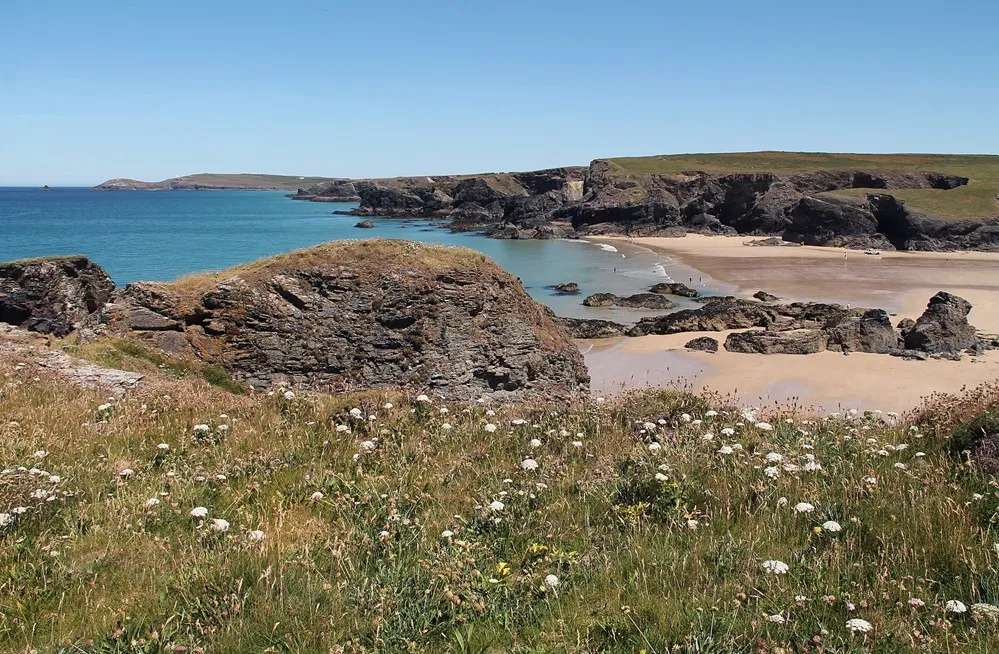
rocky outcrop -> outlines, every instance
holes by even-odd
[[[904,337],[904,344],[906,349],[935,353],[942,352],[955,352],[977,346],[978,340],[975,328],[969,324],[967,317],[972,308],[971,304],[962,298],[941,291],[931,298],[925,311],[908,330]]]
[[[596,293],[585,298],[582,303],[584,306],[602,308],[617,306],[621,307],[660,310],[668,310],[675,307],[674,303],[662,295],[655,293],[640,293],[622,297],[611,293]]]
[[[825,330],[828,340],[827,349],[846,353],[855,352],[886,354],[898,348],[900,344],[899,336],[892,325],[889,317],[884,310],[868,310],[858,317],[847,317]]]
[[[719,331],[755,327],[766,327],[776,320],[778,314],[771,308],[752,301],[730,298],[721,298],[707,303],[702,308],[681,310],[670,314],[642,319],[627,332],[631,336],[641,336],[651,334],[671,334],[698,331]]]
[[[699,297],[699,292],[681,283],[657,283],[650,288],[648,292],[666,295],[672,295],[680,297],[693,298]]]
[[[558,320],[567,330],[573,338],[584,339],[590,339],[611,338],[623,336],[626,329],[624,325],[611,321],[595,319],[563,318],[558,318]]]
[[[710,353],[716,353],[719,348],[719,343],[716,339],[709,337],[698,337],[687,342],[684,347],[689,350],[709,352]]]
[[[70,333],[91,314],[100,309],[108,300],[114,288],[114,283],[104,270],[85,257],[74,256],[33,259],[0,264],[0,322],[22,327],[31,331],[62,337]]]
[[[580,292],[580,287],[578,283],[574,282],[568,282],[566,283],[562,283],[556,284],[552,287],[555,292],[562,295],[577,294]]]
[[[356,228],[369,229],[374,228],[374,224],[369,220],[364,220],[358,222],[354,225]]]
[[[486,394],[501,401],[579,397],[589,381],[580,353],[566,332],[542,306],[532,301],[518,281],[481,254],[459,248],[444,248],[409,242],[376,240],[332,243],[239,267],[216,275],[168,284],[135,283],[116,293],[98,316],[106,332],[173,346],[186,344],[186,354],[225,368],[236,379],[261,388],[285,381],[297,387],[329,391],[402,386],[455,399],[473,399]]]
[[[752,297],[763,302],[774,302],[779,301],[780,298],[772,294],[762,290],[755,292]]]
[[[728,335],[724,345],[725,349],[732,352],[768,354],[812,354],[826,350],[828,337],[826,333],[820,330],[797,330],[776,332],[767,330],[753,330],[744,332],[736,332]]]
[[[361,199],[354,181],[349,180],[329,180],[306,189],[299,188],[296,194],[289,196],[294,199],[324,202],[357,202]]]

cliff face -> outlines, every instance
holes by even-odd
[[[889,249],[999,249],[999,216],[977,220],[956,220],[920,215],[890,194],[892,189],[953,189],[968,183],[968,178],[932,172],[898,172],[847,170],[792,174],[754,173],[715,174],[693,171],[680,173],[628,175],[615,170],[610,161],[596,160],[587,168],[562,168],[530,172],[456,177],[365,180],[316,186],[295,197],[318,200],[357,196],[361,205],[350,213],[357,215],[411,217],[448,221],[454,230],[482,230],[497,238],[543,238],[608,234],[647,235],[678,235],[688,232],[780,236],[789,241],[818,245]],[[845,197],[826,193],[846,189],[872,189],[866,196]]]
[[[183,280],[173,284],[133,283],[115,295],[98,318],[107,331],[147,340],[173,353],[191,355],[226,368],[234,377],[260,387],[283,381],[315,390],[341,390],[401,386],[438,393],[452,399],[473,399],[487,395],[503,401],[534,398],[573,398],[584,392],[589,379],[580,352],[546,309],[532,300],[517,280],[478,252],[399,241],[367,241],[333,243],[265,260],[208,278]]]

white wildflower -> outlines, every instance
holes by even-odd
[[[537,470],[538,466],[538,462],[531,458],[528,458],[523,460],[520,466],[523,470],[528,471],[532,471]]]
[[[450,530],[443,530],[440,535],[442,539],[449,539],[453,537],[454,533]]]
[[[493,433],[497,430],[497,426],[496,425],[491,423],[487,423],[484,427],[484,430],[489,433]]]
[[[554,589],[558,587],[560,583],[559,579],[555,574],[550,574],[545,577],[544,583],[546,587],[550,589]]]
[[[260,542],[266,539],[266,535],[264,531],[258,529],[256,530],[252,530],[248,532],[247,537],[250,542]]]
[[[765,422],[758,422],[754,425],[759,429],[766,431],[772,431],[773,429],[772,424]]]
[[[421,403],[429,403],[431,402],[430,398],[426,395],[425,394],[421,394],[416,397],[416,402]]]
[[[946,611],[951,613],[960,614],[967,612],[967,607],[964,603],[959,600],[948,600],[945,605]]]
[[[821,526],[823,530],[834,533],[839,532],[843,529],[838,522],[830,520],[823,523]]]
[[[801,513],[805,514],[813,512],[815,509],[814,505],[806,502],[800,502],[794,506],[794,512]]]
[[[157,506],[162,502],[157,498],[153,497],[148,499],[144,503],[145,508],[151,508]]]
[[[222,533],[228,531],[230,527],[230,522],[220,518],[216,518],[212,519],[210,524],[212,530],[218,533]]]
[[[722,455],[728,455],[733,454],[734,450],[731,446],[725,445],[720,448],[717,452]]]
[[[776,452],[771,452],[766,455],[766,460],[771,463],[778,463],[783,460],[783,456]]]
[[[502,501],[496,500],[491,502],[489,506],[490,510],[494,512],[499,512],[504,510],[505,505]]]
[[[208,509],[202,506],[198,506],[190,511],[190,517],[197,519],[204,519],[208,514]]]
[[[858,618],[854,618],[846,621],[846,628],[852,632],[857,633],[868,633],[873,629],[873,625],[868,621]]]
[[[767,560],[762,562],[761,566],[766,573],[773,574],[786,574],[789,570],[789,566],[784,562],[777,560]]]
[[[538,439],[533,439],[529,442],[530,448],[535,449],[542,446],[542,442]]]
[[[775,467],[768,467],[763,470],[765,476],[771,479],[776,479],[779,475],[779,468]]]
[[[783,615],[779,614],[775,614],[767,617],[767,620],[772,623],[779,624],[785,624],[786,620]]]
[[[296,396],[294,392],[289,390],[284,392],[283,396],[285,400],[294,400]]]

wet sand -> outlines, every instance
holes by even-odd
[[[999,379],[999,352],[991,351],[980,357],[965,356],[962,361],[909,361],[885,355],[824,352],[812,355],[757,355],[726,352],[723,347],[715,354],[683,350],[684,343],[703,334],[723,342],[728,332],[713,332],[580,342],[593,378],[592,391],[606,395],[626,387],[669,386],[713,390],[741,402],[757,405],[793,400],[822,409],[861,408],[902,411],[917,407],[923,398],[935,392],[958,392],[963,388]],[[748,295],[762,289],[786,299],[824,301],[886,309],[896,322],[904,317],[918,318],[932,295],[941,289],[968,299],[974,306],[969,319],[982,333],[999,333],[999,253],[883,253],[880,257],[834,248],[800,247],[755,247],[743,245],[754,238],[691,236],[676,239],[656,238],[623,239],[658,251],[710,277],[713,283],[730,285],[736,294]]]

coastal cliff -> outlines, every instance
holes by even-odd
[[[147,182],[125,178],[119,178],[108,180],[94,187],[94,190],[105,191],[148,191],[171,190],[294,190],[304,185],[314,185],[330,181],[329,178],[288,176],[257,174],[225,174],[203,173],[172,178],[156,182]]]
[[[907,199],[915,190],[947,208],[946,194],[969,185],[968,176],[933,170],[912,169],[911,163],[889,156],[860,158],[824,170],[825,162],[806,162],[793,169],[779,168],[740,173],[738,163],[729,166],[736,172],[692,170],[633,171],[614,160],[595,160],[587,167],[571,167],[519,173],[492,173],[483,175],[338,181],[300,190],[293,198],[316,201],[342,201],[357,198],[360,204],[350,215],[418,218],[447,222],[453,230],[481,230],[495,238],[545,238],[592,235],[679,236],[688,232],[777,236],[791,242],[865,249],[936,250],[959,249],[999,250],[999,205],[977,204],[970,216],[933,212]],[[985,169],[999,168],[996,162],[988,161]],[[869,164],[870,168],[853,168],[849,165]],[[955,208],[963,197],[953,196]],[[943,168],[959,168],[944,161]]]

